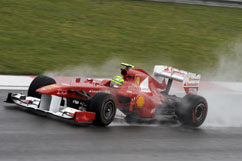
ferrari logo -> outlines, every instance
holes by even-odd
[[[140,83],[140,77],[137,77],[136,80],[136,84],[139,85]]]

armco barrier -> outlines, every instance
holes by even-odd
[[[214,6],[229,7],[242,8],[242,0],[152,0],[150,1],[163,2],[180,3],[188,4],[199,5]]]

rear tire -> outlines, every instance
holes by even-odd
[[[96,116],[94,121],[93,124],[99,126],[104,126],[104,127],[109,125],[113,120],[115,116],[116,112],[116,108],[115,101],[114,97],[110,94],[104,93],[97,93],[97,94],[93,96],[90,105],[90,109],[91,111],[96,113]]]
[[[178,119],[183,125],[193,127],[199,127],[204,121],[206,119],[208,107],[206,99],[200,96],[196,95],[188,94],[182,98],[181,102],[178,103],[178,106],[176,110],[176,113],[178,117]]]
[[[32,97],[41,98],[41,94],[37,93],[36,90],[42,87],[53,84],[56,84],[56,82],[53,78],[43,75],[38,75],[31,83],[28,90],[28,94],[27,95]]]

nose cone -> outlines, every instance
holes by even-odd
[[[40,88],[35,91],[42,94],[52,95],[57,94],[60,89],[62,89],[62,86],[56,84],[52,84],[52,85],[45,86]]]

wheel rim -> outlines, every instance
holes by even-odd
[[[113,102],[114,101],[109,101],[105,103],[104,108],[104,118],[107,120],[111,119],[113,116],[113,114],[115,110],[115,106]]]
[[[205,115],[205,111],[206,109],[204,104],[201,103],[197,105],[194,111],[196,113],[194,113],[196,121],[200,121],[203,120],[203,119]]]

